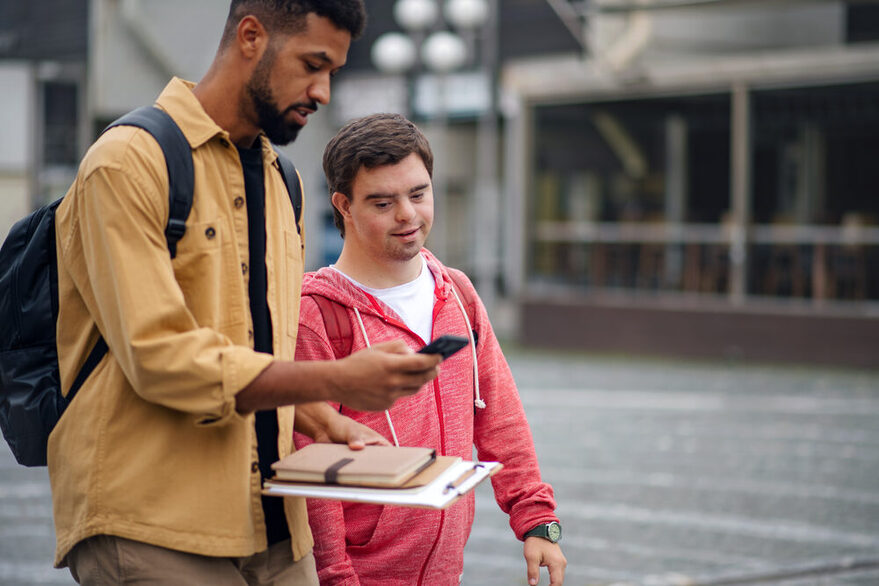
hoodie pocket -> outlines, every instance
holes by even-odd
[[[346,530],[346,542],[350,548],[366,547],[373,538],[385,512],[385,507],[381,505],[359,504],[355,503],[344,506],[344,515]]]

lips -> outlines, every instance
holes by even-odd
[[[392,236],[403,239],[407,239],[415,237],[420,231],[420,227],[409,230],[393,233]]]
[[[290,112],[293,116],[297,124],[304,127],[307,123],[307,116],[313,112],[307,110],[291,109]]]
[[[292,114],[297,124],[304,126],[306,125],[308,116],[315,113],[317,109],[317,104],[311,105],[296,104],[287,109],[288,114]]]

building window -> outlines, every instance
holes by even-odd
[[[847,13],[846,24],[846,38],[849,43],[866,42],[875,41],[879,40],[879,5],[867,3],[850,3],[846,8]]]
[[[535,162],[529,206],[532,228],[528,262],[528,285],[534,290],[553,288],[581,293],[631,291],[655,294],[737,298],[744,274],[744,294],[750,298],[827,301],[879,301],[879,273],[867,269],[879,265],[879,167],[874,160],[879,148],[879,83],[751,91],[749,217],[744,221],[731,215],[731,100],[728,94],[539,106],[535,110]],[[734,246],[734,234],[744,234],[745,248]]]
[[[532,209],[535,243],[530,261],[532,283],[585,286],[590,289],[635,289],[655,291],[694,290],[722,294],[725,280],[708,274],[723,272],[716,264],[725,256],[720,231],[730,203],[730,98],[728,94],[539,107],[535,115],[537,141]],[[699,271],[693,268],[704,264],[707,270]]]
[[[44,125],[43,150],[43,161],[46,167],[59,166],[76,166],[78,159],[79,148],[78,141],[78,87],[76,83],[55,81],[43,83],[44,109],[43,115]]]

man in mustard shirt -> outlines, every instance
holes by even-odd
[[[49,438],[48,455],[57,542],[55,567],[67,567],[81,584],[317,584],[304,500],[261,497],[261,485],[272,461],[291,452],[293,427],[317,439],[359,445],[382,440],[325,405],[327,399],[365,410],[382,410],[436,376],[439,357],[413,354],[402,341],[374,347],[337,362],[294,362],[304,248],[270,141],[283,145],[293,140],[310,115],[330,99],[330,77],[345,63],[350,41],[361,33],[366,18],[362,0],[233,0],[220,47],[208,72],[198,84],[172,79],[156,103],[172,116],[190,143],[195,174],[193,205],[174,259],[169,254],[164,233],[169,214],[167,171],[161,149],[147,132],[133,127],[114,127],[95,143],[84,158],[77,177],[56,214],[59,298],[58,349],[63,388],[68,388],[100,335],[110,350],[88,378]]]

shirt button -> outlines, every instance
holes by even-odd
[[[248,338],[251,340],[253,340],[254,334],[252,330],[248,330]]]
[[[259,472],[259,466],[258,462],[254,461],[251,465],[251,472],[254,473],[254,474]]]
[[[239,196],[235,198],[234,203],[234,207],[238,209],[242,208],[245,202],[244,198]]]
[[[243,275],[247,275],[248,269],[248,265],[245,263],[241,263],[241,267],[242,273]]]
[[[205,231],[205,235],[209,240],[214,238],[216,235],[216,230],[212,227],[208,227]]]

